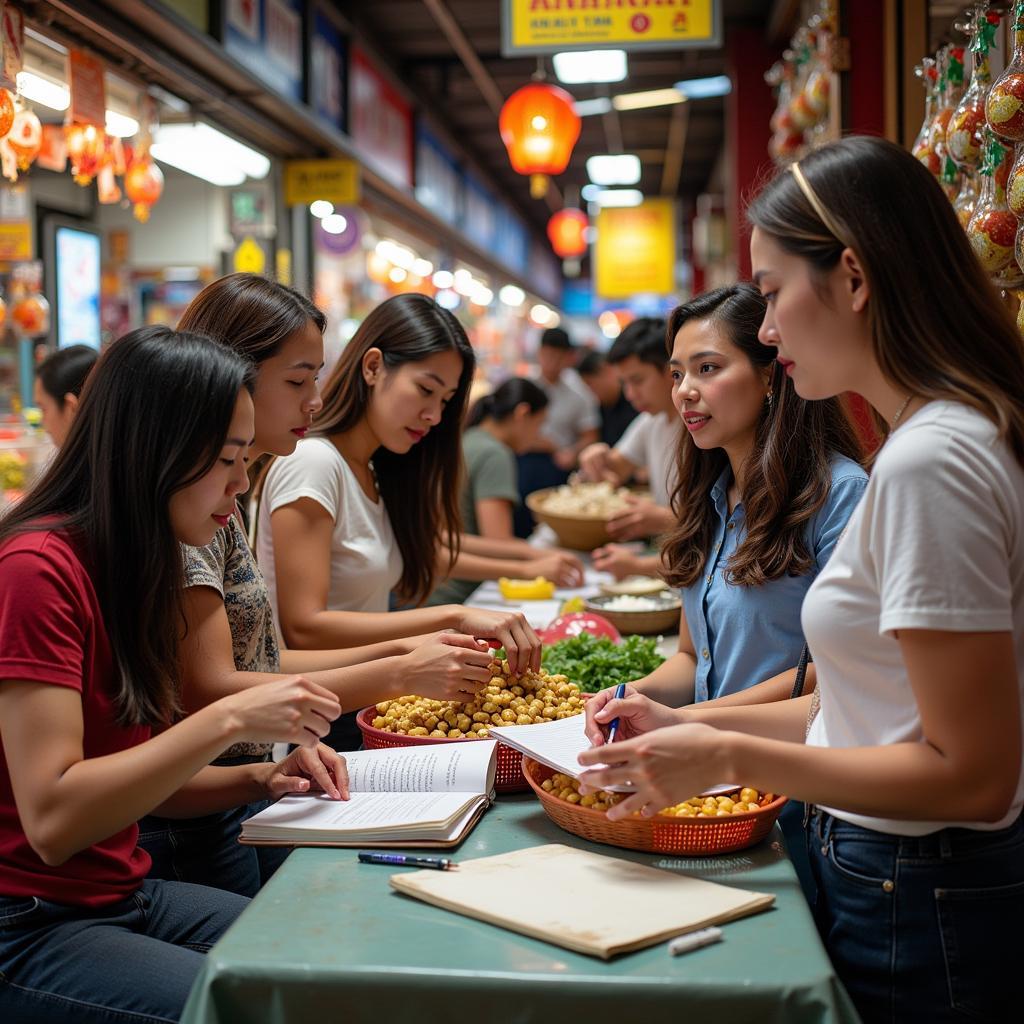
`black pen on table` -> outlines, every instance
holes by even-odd
[[[609,726],[607,740],[606,742],[610,744],[615,740],[619,724],[619,718],[617,717],[612,720]],[[615,687],[614,699],[621,699],[625,696],[626,683],[620,683]]]
[[[450,858],[422,855],[375,852],[358,852],[358,861],[362,863],[414,867],[439,870],[446,870],[457,869],[458,865]]]

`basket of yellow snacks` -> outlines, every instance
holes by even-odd
[[[645,852],[692,856],[736,851],[753,845],[768,835],[787,798],[742,787],[727,794],[694,797],[648,818],[635,815],[620,821],[608,821],[607,809],[629,795],[602,791],[581,797],[578,781],[524,756],[523,773],[529,785],[536,793],[549,817],[564,830],[589,840]]]
[[[526,725],[566,718],[582,713],[584,704],[579,688],[563,675],[550,675],[543,668],[537,673],[528,671],[517,676],[511,673],[507,660],[493,660],[490,667],[491,679],[472,702],[441,701],[410,695],[368,707],[358,714],[357,721],[367,749],[473,740],[487,740],[492,725]],[[522,770],[522,755],[504,744],[498,743],[495,789],[500,792],[525,791],[529,787]]]

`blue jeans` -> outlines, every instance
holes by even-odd
[[[180,883],[147,880],[132,896],[104,909],[65,906],[39,899],[0,896],[0,1019],[6,1024],[133,1024],[178,1021],[205,954],[249,903],[237,895]]]
[[[1024,918],[1024,818],[997,832],[950,828],[925,837],[898,837],[853,825],[814,808],[807,824],[807,849],[817,887],[815,914],[819,930],[838,974],[866,1024],[937,1024],[948,1021],[981,1021],[992,1024],[1018,1019],[1021,1003],[1016,973],[1020,968],[1020,923]]]
[[[248,897],[254,896],[291,852],[289,848],[243,846],[238,841],[242,821],[268,806],[267,800],[192,819],[172,819],[150,815],[140,820],[138,844],[150,854],[153,862],[148,878],[185,882],[221,889]],[[265,759],[253,756],[218,760],[217,765],[252,763]]]

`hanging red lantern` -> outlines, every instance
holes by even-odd
[[[10,130],[13,124],[15,116],[15,106],[10,93],[5,89],[0,89],[0,138],[6,136]]]
[[[582,256],[587,250],[586,231],[589,225],[588,217],[582,210],[574,208],[565,208],[555,213],[550,219],[547,226],[547,234],[555,254],[564,259]]]
[[[538,199],[546,193],[548,176],[562,173],[567,165],[581,129],[581,122],[571,95],[564,90],[544,83],[534,82],[519,89],[510,96],[503,106],[499,118],[499,129],[514,171],[531,176],[531,195]]]
[[[148,220],[151,208],[161,197],[164,181],[162,172],[147,151],[135,155],[124,178],[124,186],[127,197],[134,205],[133,212],[136,219],[143,223]]]

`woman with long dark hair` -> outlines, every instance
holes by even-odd
[[[504,646],[514,671],[539,666],[540,642],[523,615],[448,605],[388,612],[391,592],[404,604],[420,604],[432,590],[436,580],[452,574],[468,577],[474,556],[459,553],[461,438],[464,409],[475,360],[465,333],[454,316],[423,295],[410,293],[393,297],[374,309],[356,331],[323,391],[323,407],[313,421],[313,436],[300,442],[294,457],[275,461],[268,472],[261,495],[257,549],[286,644],[299,649],[386,641],[448,627]]]
[[[494,577],[508,576],[526,578],[544,577],[566,587],[582,584],[583,568],[579,558],[566,551],[542,550],[514,536],[513,512],[519,503],[516,456],[532,449],[545,416],[549,400],[544,390],[527,378],[509,378],[471,407],[461,441],[464,469],[460,499],[463,532],[460,538],[460,551],[490,559],[490,571]],[[427,601],[432,605],[466,602],[477,586],[479,581],[454,578],[444,580]]]
[[[185,547],[184,638],[179,648],[183,703],[189,711],[229,694],[300,672],[337,695],[347,711],[415,690],[440,699],[470,699],[487,675],[488,652],[469,638],[453,635],[420,637],[340,650],[280,650],[268,592],[240,522],[240,509],[233,509],[207,545]],[[186,307],[180,326],[215,337],[254,365],[254,430],[251,458],[292,454],[321,404],[316,380],[323,362],[324,316],[309,299],[294,290],[257,275],[238,272],[211,283]],[[152,876],[211,885],[252,896],[287,855],[287,850],[239,845],[237,839],[242,820],[261,809],[264,803],[241,799],[234,808],[188,820],[171,820],[154,815],[143,820],[140,843],[153,857]],[[217,765],[260,765],[270,759],[270,745],[246,743],[220,751]]]
[[[879,138],[851,137],[818,149],[770,182],[749,210],[754,276],[769,304],[760,335],[801,397],[821,401],[848,390],[862,394],[889,429],[862,502],[806,598],[801,618],[817,668],[817,696],[748,708],[728,708],[615,745],[614,766],[587,776],[597,785],[632,780],[636,793],[610,811],[615,818],[648,807],[646,814],[725,777],[803,800],[812,806],[805,845],[818,883],[815,910],[823,942],[865,1021],[1010,1020],[1019,1008],[1011,979],[1020,959],[1006,928],[1024,913],[1024,774],[1021,755],[1024,670],[1024,347],[1009,314],[976,258],[948,202],[932,176],[910,154]],[[650,725],[642,696],[605,707],[623,720],[627,736]],[[600,746],[580,758],[590,764],[609,756]]]
[[[0,524],[0,974],[0,1015],[6,1020],[107,1022],[114,1016],[146,1021],[177,1020],[207,950],[247,902],[233,894],[181,883],[146,880],[149,857],[137,844],[138,818],[150,811],[186,816],[235,805],[244,794],[274,796],[319,784],[335,798],[345,790],[344,762],[317,742],[341,709],[333,694],[297,676],[218,701],[178,722],[181,708],[176,649],[183,623],[182,543],[206,544],[246,483],[246,462],[254,424],[247,363],[208,339],[151,326],[114,342],[92,373],[67,441],[34,489]],[[303,746],[282,764],[247,768],[206,768],[218,751],[238,740],[296,742]]]
[[[75,415],[85,382],[98,358],[98,352],[90,346],[80,344],[67,347],[52,353],[37,366],[34,388],[34,402],[41,412],[41,425],[58,448],[64,443]]]

